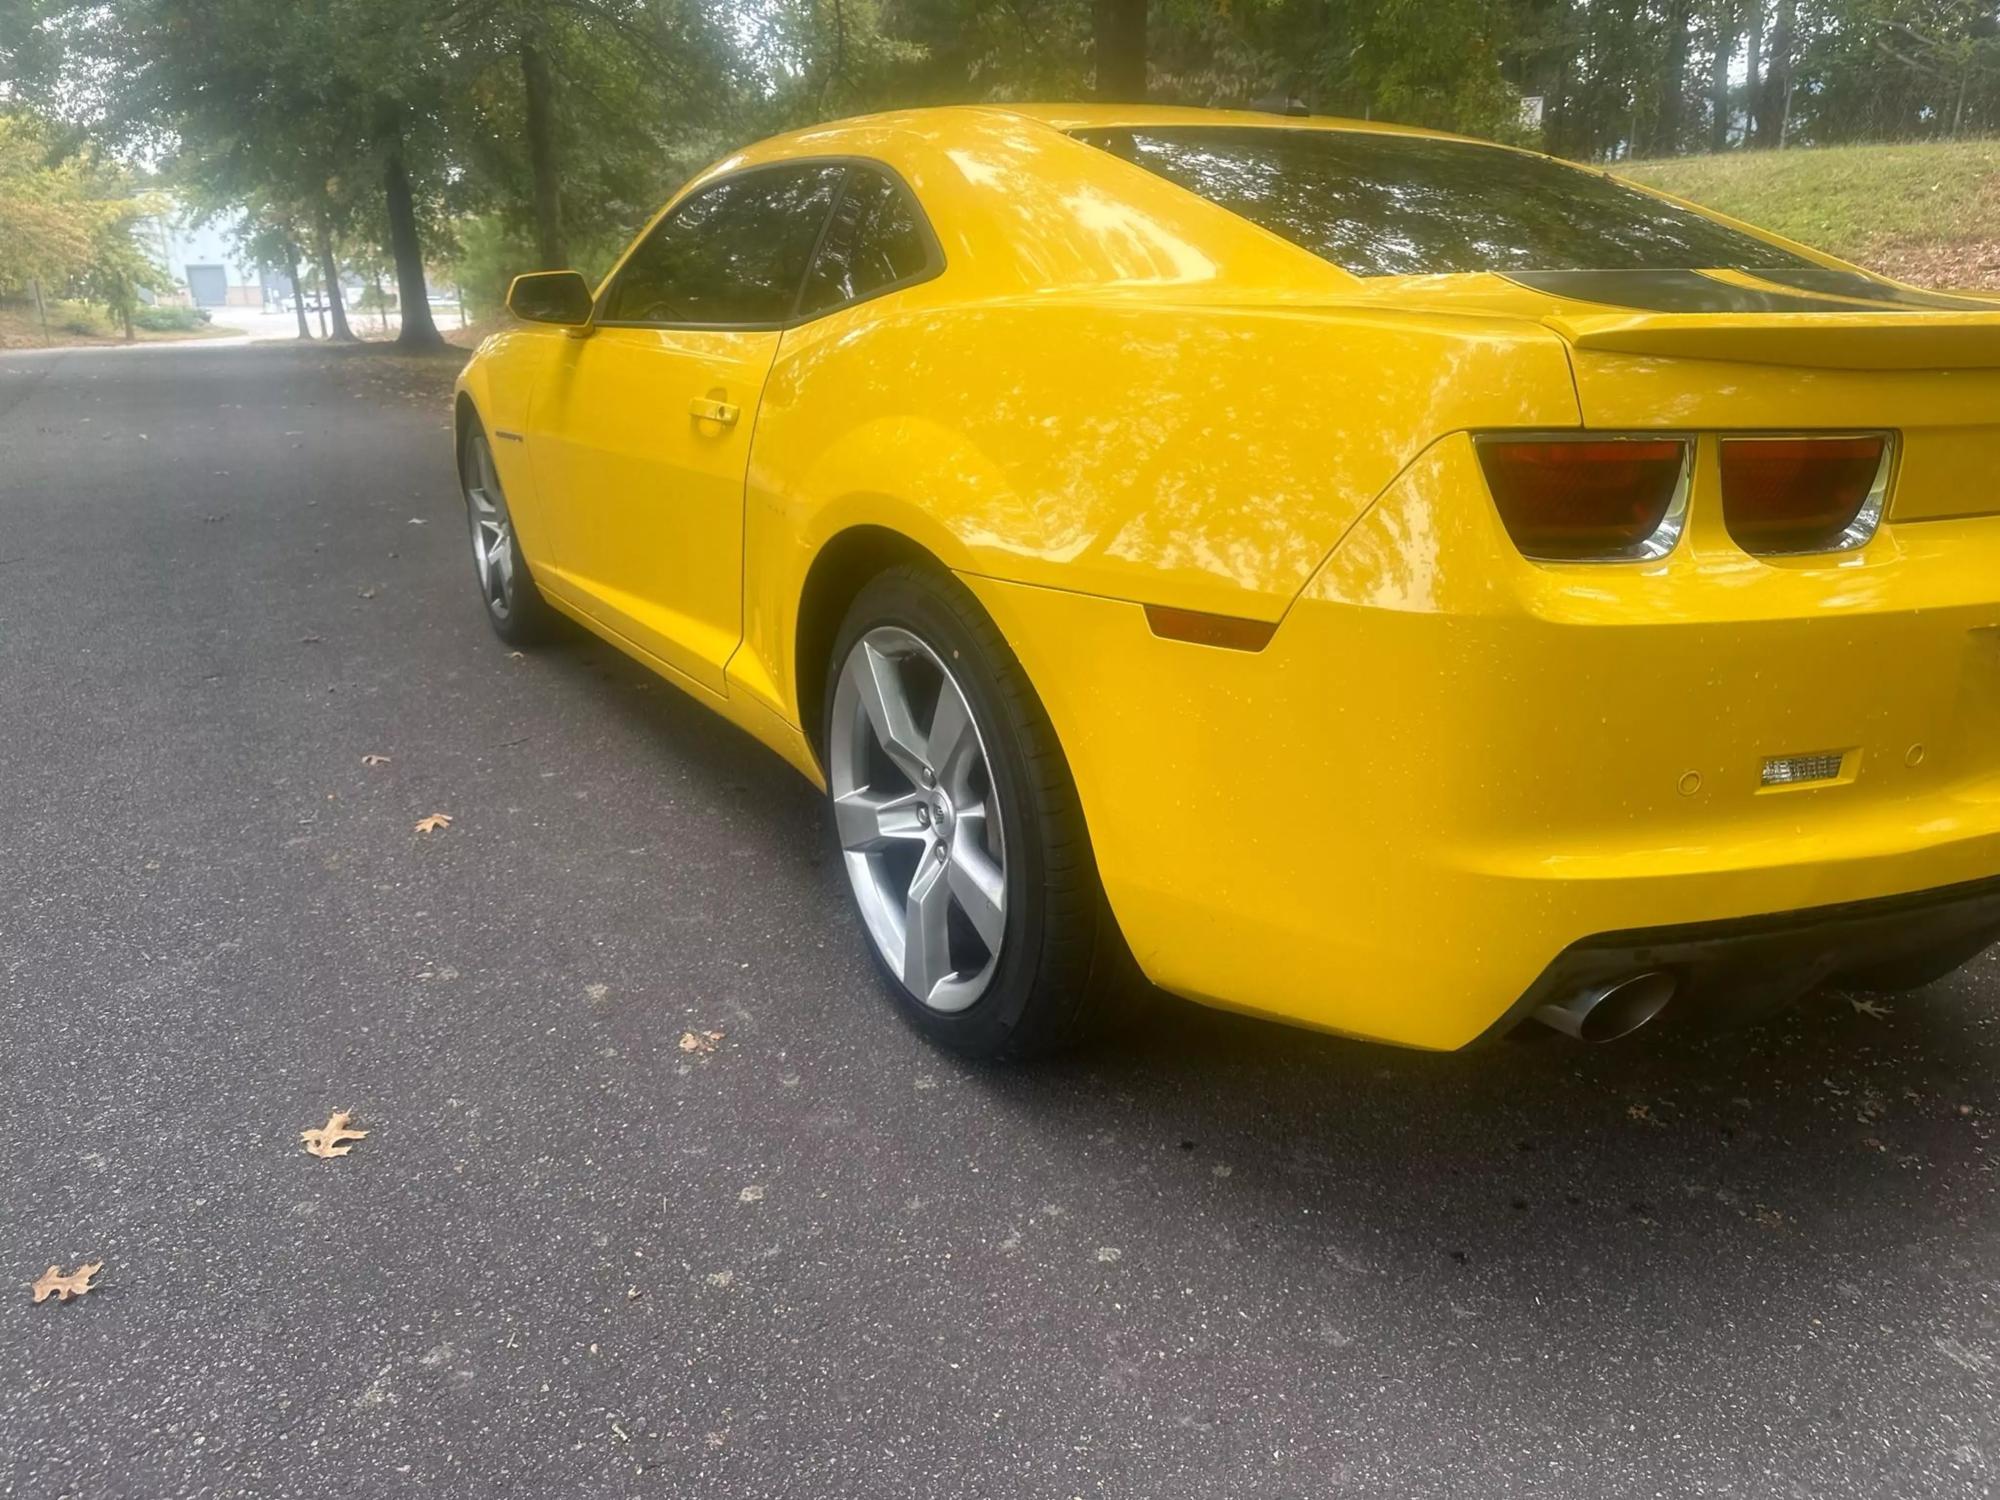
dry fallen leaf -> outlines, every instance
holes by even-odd
[[[1885,1019],[1893,1014],[1893,1009],[1872,999],[1862,998],[1850,998],[1850,1004],[1856,1013],[1868,1016],[1873,1019]]]
[[[345,1156],[351,1152],[352,1146],[344,1143],[367,1137],[369,1132],[349,1129],[350,1111],[341,1110],[333,1113],[325,1127],[310,1129],[301,1132],[301,1138],[306,1142],[305,1151],[324,1160]]]
[[[32,1286],[33,1302],[38,1304],[53,1296],[64,1302],[92,1290],[92,1280],[102,1269],[103,1262],[81,1264],[76,1271],[66,1275],[61,1273],[58,1266],[52,1264]]]
[[[379,766],[390,763],[390,756],[374,753],[367,753],[360,758],[365,766]]]
[[[427,834],[448,828],[453,820],[451,815],[443,813],[434,813],[419,820],[415,825],[415,831],[420,834]]]
[[[684,1033],[679,1043],[680,1050],[689,1053],[712,1053],[723,1036],[723,1032],[710,1030],[697,1033],[692,1031]]]

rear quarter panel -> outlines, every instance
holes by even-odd
[[[796,723],[798,672],[824,669],[793,660],[798,600],[814,555],[848,527],[883,526],[909,537],[955,570],[1011,582],[1276,621],[1341,536],[1398,472],[1440,434],[1465,427],[1573,427],[1579,415],[1561,341],[1544,331],[1480,319],[1190,304],[1154,295],[1018,298],[954,305],[943,280],[843,311],[787,333],[762,400],[746,493],[746,643],[731,676]]]

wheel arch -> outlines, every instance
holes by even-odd
[[[825,686],[835,637],[851,603],[870,580],[893,567],[910,564],[951,571],[938,555],[901,531],[874,522],[851,525],[829,537],[813,557],[800,589],[793,639],[794,687],[801,729],[816,758],[824,765],[823,723],[826,709]]]
[[[470,392],[462,388],[457,391],[454,401],[453,428],[454,439],[453,454],[454,467],[463,479],[463,455],[465,443],[468,435],[475,425],[484,428],[483,419]]]

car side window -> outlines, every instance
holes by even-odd
[[[844,169],[835,163],[748,170],[705,187],[674,208],[630,257],[608,295],[603,322],[692,326],[780,324],[787,320]]]
[[[931,240],[911,195],[882,171],[858,165],[851,168],[846,186],[835,208],[819,252],[812,265],[799,306],[800,316],[812,316],[920,276],[933,265]]]

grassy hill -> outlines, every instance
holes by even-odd
[[[1936,144],[1873,146],[1743,153],[1621,164],[1618,172],[1916,284],[1945,288],[2000,288],[2000,141],[1986,140]]]

